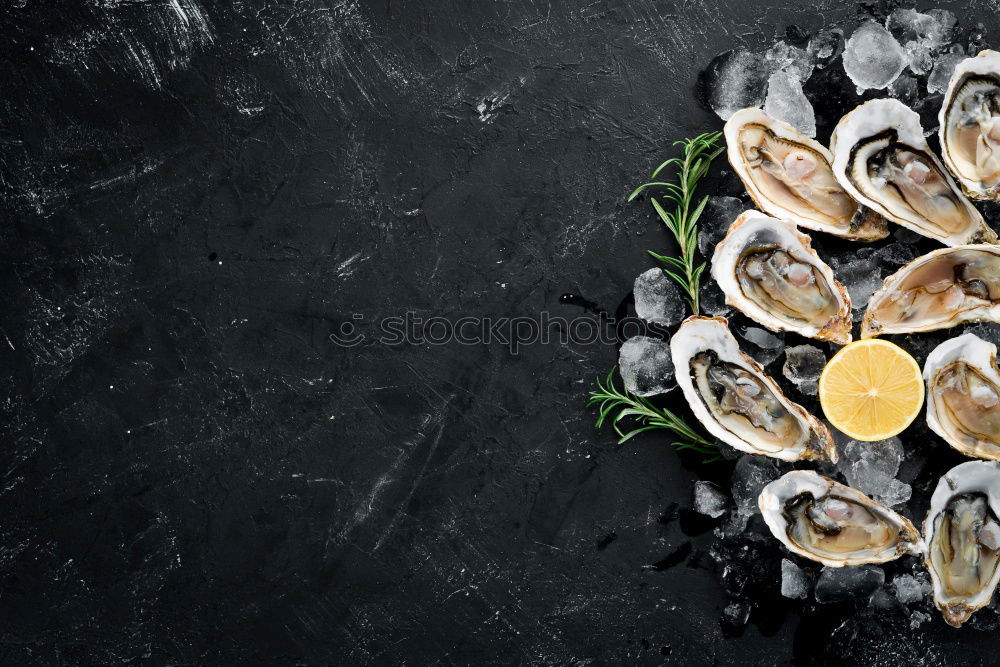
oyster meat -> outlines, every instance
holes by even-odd
[[[1000,460],[1000,376],[996,364],[996,346],[983,340],[972,334],[965,334],[946,341],[933,350],[925,362],[924,373],[927,389],[927,422],[929,427],[953,447],[967,456],[987,459]]]
[[[861,338],[867,338],[887,334],[921,332],[952,327],[964,322],[981,321],[1000,321],[1000,247],[989,245],[967,245],[937,250],[917,258],[899,269],[896,273],[888,277],[870,299],[861,327]]]
[[[767,485],[761,492],[758,502],[763,517],[774,536],[794,553],[832,567],[887,562],[908,553],[922,553],[923,544],[912,522],[854,489],[809,470],[797,470],[788,473]]]
[[[786,460],[817,459],[836,461],[836,451],[828,428],[799,405],[789,400],[758,363],[741,351],[724,318],[714,317],[691,317],[684,321],[670,341],[672,359],[676,369],[676,378],[694,414],[712,435],[740,451]]]
[[[962,193],[948,172],[926,144],[918,115],[899,101],[891,99],[877,99],[864,103],[841,119],[831,138],[834,173],[847,192],[861,203],[887,218],[916,232],[951,246],[972,243],[990,243],[997,241],[997,235],[984,221],[979,212]]]
[[[969,196],[975,199],[1000,199],[1000,53],[984,49],[977,57],[965,59],[956,66],[949,84],[939,115],[939,135],[944,163],[950,169]]]
[[[956,466],[941,478],[932,496],[930,509],[923,527],[926,543],[925,564],[930,573],[935,603],[950,626],[960,627],[975,611],[989,604],[1000,576],[1000,462],[970,461]]]
[[[838,182],[831,168],[832,155],[826,148],[813,139],[804,135],[788,123],[775,119],[759,109],[749,108],[736,112],[725,125],[725,136],[729,161],[757,206],[767,214],[803,227],[855,240],[870,241],[887,237],[888,231],[885,219],[857,203]]]
[[[726,236],[715,248],[710,272],[726,296],[726,302],[766,327],[779,331],[793,331],[808,337],[845,344],[851,341],[851,303],[846,289],[834,280],[832,271],[811,248],[810,238],[797,230],[792,223],[769,217],[755,210],[749,210],[740,215],[732,224]]]

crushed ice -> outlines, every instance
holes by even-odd
[[[785,597],[793,599],[803,599],[807,598],[810,592],[810,581],[808,575],[800,568],[787,558],[783,558],[781,562],[781,594]]]
[[[982,30],[961,32],[954,14],[945,10],[896,8],[885,19],[864,21],[855,27],[825,29],[808,36],[803,33],[755,50],[741,48],[719,55],[702,76],[703,91],[710,107],[724,120],[743,107],[758,107],[812,136],[829,131],[843,113],[857,103],[855,91],[867,98],[891,96],[914,108],[922,116],[926,135],[935,134],[937,109],[956,64],[987,46]],[[721,585],[731,597],[720,618],[724,633],[735,632],[749,621],[762,593],[753,586],[765,574],[772,579],[766,595],[828,604],[850,602],[860,610],[868,607],[886,618],[900,613],[903,627],[916,629],[935,618],[929,578],[916,559],[906,558],[887,564],[832,568],[805,561],[775,543],[758,515],[757,498],[761,489],[792,466],[772,459],[743,454],[724,446],[723,455],[737,459],[728,490],[700,481],[694,488],[693,508],[705,516],[721,519],[710,551],[718,566]],[[902,437],[869,444],[838,436],[838,464],[810,462],[805,466],[841,480],[881,503],[899,508],[917,493],[929,493],[917,476],[928,462],[928,454],[910,443],[933,437],[923,423],[916,423]],[[926,239],[905,228],[893,224],[891,238],[874,245],[852,246],[848,253],[821,234],[813,239],[851,296],[857,322],[871,297],[889,274],[929,249]],[[834,346],[789,336],[787,349],[784,336],[751,324],[733,326],[744,351],[766,366],[782,358],[781,374],[808,400],[816,395],[819,375]],[[708,258],[734,218],[746,207],[738,197],[712,196],[700,224],[699,249]],[[725,315],[731,312],[714,281],[706,280],[700,297],[703,313]],[[942,338],[905,334],[897,339],[921,363]],[[973,617],[969,624],[980,629],[1000,629],[1000,615],[990,611],[997,603]],[[977,324],[962,328],[1000,346],[1000,324]],[[812,104],[825,86],[834,89],[834,104]],[[761,563],[762,548],[782,555]],[[852,633],[858,619],[847,619],[840,629]]]
[[[894,437],[887,440],[875,442],[860,442],[852,439],[839,448],[840,459],[836,465],[849,486],[888,506],[893,506],[906,502],[911,496],[911,486],[896,478],[905,454],[900,438]]]
[[[815,396],[818,391],[818,380],[827,360],[823,351],[812,345],[807,345],[792,346],[785,348],[785,361],[782,368],[782,372],[786,378],[795,384],[802,393]]]
[[[695,483],[693,495],[694,507],[695,511],[699,513],[716,519],[725,513],[728,503],[727,497],[713,484],[707,481],[700,480]]]
[[[740,333],[741,337],[751,345],[743,347],[746,352],[763,366],[767,366],[779,357],[784,346],[784,341],[780,336],[760,327],[752,326],[743,329]]]

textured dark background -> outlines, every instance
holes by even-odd
[[[794,605],[773,622],[755,616],[741,639],[723,639],[717,618],[725,601],[713,571],[697,557],[710,534],[686,534],[679,520],[703,467],[649,434],[620,449],[583,408],[584,391],[615,362],[614,346],[535,345],[513,355],[502,345],[337,346],[328,337],[359,312],[367,323],[410,310],[426,316],[595,316],[562,295],[573,293],[613,313],[665,238],[644,204],[624,205],[624,195],[670,152],[670,141],[722,125],[695,98],[696,75],[718,53],[736,45],[767,46],[789,26],[853,28],[860,7],[838,2],[472,1],[198,0],[5,0],[0,7],[0,187],[2,206],[0,354],[8,379],[0,389],[0,662],[7,664],[376,663],[786,663],[821,658],[828,630],[803,624]],[[870,661],[893,665],[904,642],[909,656],[988,664],[995,650],[991,632],[949,631],[936,619],[931,630],[872,649]],[[974,3],[994,45],[1000,37],[994,3]]]

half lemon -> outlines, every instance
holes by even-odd
[[[848,436],[858,441],[875,441],[887,439],[903,431],[918,415],[923,405],[925,389],[920,367],[912,356],[897,345],[881,339],[866,339],[850,343],[839,351],[826,365],[820,377],[818,390],[821,406],[831,424]]]

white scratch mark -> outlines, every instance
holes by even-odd
[[[342,278],[350,276],[357,270],[358,266],[369,258],[358,252],[348,258],[339,264],[335,270],[337,277]]]
[[[490,123],[499,116],[500,109],[507,101],[510,97],[510,91],[496,91],[485,98],[478,103],[476,108],[479,121],[485,124]]]
[[[375,545],[375,549],[379,548],[383,541],[394,528],[399,517],[422,480],[429,462],[435,452],[444,430],[444,420],[452,395],[443,401],[436,411],[425,414],[417,431],[417,438],[406,442],[403,449],[390,466],[376,481],[367,496],[356,508],[350,520],[338,533],[327,540],[327,547],[331,540],[337,543],[343,543],[353,530],[369,519],[385,489],[396,481],[396,475],[422,443],[426,441],[428,429],[437,424],[438,428],[431,443],[429,451],[406,496],[397,508],[392,518]]]

